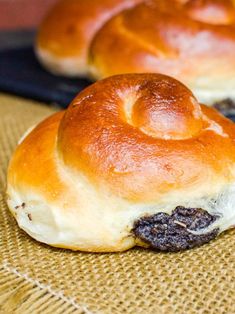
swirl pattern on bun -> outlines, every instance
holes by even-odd
[[[110,19],[120,11],[131,7],[142,0],[59,0],[43,21],[39,31],[36,47],[36,52],[43,65],[53,73],[68,76],[84,76],[88,75],[88,61],[89,49],[92,39],[100,28]]]
[[[234,205],[235,169],[235,125],[221,115],[214,109],[199,104],[190,90],[177,80],[161,74],[126,74],[105,79],[92,85],[78,95],[65,112],[58,113],[47,119],[34,128],[19,145],[11,160],[8,173],[8,203],[20,226],[34,238],[50,245],[78,250],[99,252],[122,251],[137,245],[154,247],[159,249],[172,250],[190,248],[208,241],[220,232],[234,225],[235,221]],[[156,225],[162,235],[156,236]],[[161,246],[156,238],[162,240]]]
[[[230,0],[194,0],[182,1],[178,0],[120,1],[78,1],[66,0],[58,3],[41,26],[39,33],[36,50],[41,61],[46,67],[54,72],[66,75],[88,75],[95,79],[101,79],[115,74],[153,72],[166,74],[177,78],[189,87],[193,91],[200,101],[209,104],[228,98],[235,99],[235,59],[234,55],[235,47],[235,4]]]

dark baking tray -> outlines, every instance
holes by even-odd
[[[43,69],[38,62],[35,56],[32,45],[22,47],[10,47],[0,50],[0,90],[2,91],[11,93],[25,97],[34,99],[49,103],[55,103],[63,107],[66,107],[76,95],[79,92],[91,83],[91,82],[85,79],[70,79],[59,76],[54,76]]]

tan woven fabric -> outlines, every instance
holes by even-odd
[[[0,94],[0,188],[1,192],[0,205],[0,313],[29,313],[105,313],[120,314],[125,313],[186,314],[235,314],[235,231],[229,231],[210,243],[202,247],[181,253],[170,253],[166,254],[140,249],[134,249],[124,253],[108,254],[91,254],[54,249],[36,242],[19,229],[8,211],[4,198],[4,190],[6,169],[9,158],[19,138],[26,129],[54,111],[36,103]]]

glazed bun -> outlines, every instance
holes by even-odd
[[[193,91],[200,101],[211,104],[218,100],[229,98],[235,99],[235,14],[235,7],[228,1],[200,0],[188,1],[184,4],[174,1],[156,0],[136,6],[132,9],[123,11],[108,22],[96,35],[90,48],[91,54],[90,64],[93,77],[97,79],[120,73],[145,72],[157,72],[170,75],[185,83]]]
[[[39,32],[38,41],[36,50],[42,63],[46,65],[51,71],[66,75],[80,75],[87,74],[94,79],[99,79],[116,74],[129,73],[156,72],[170,75],[178,79],[187,85],[193,91],[200,101],[205,102],[209,105],[227,98],[235,100],[235,4],[230,0],[184,0],[114,1],[75,1],[68,0],[59,2],[43,23]]]
[[[219,233],[235,224],[235,125],[221,115],[214,109],[199,104],[192,92],[177,80],[160,74],[128,74],[107,78],[92,85],[80,93],[65,112],[60,112],[50,117],[38,125],[20,142],[9,164],[7,193],[9,207],[20,227],[37,240],[54,246],[93,252],[110,252],[126,250],[136,245],[153,247],[158,249],[174,251],[193,247],[209,241]]]
[[[141,0],[59,0],[45,18],[40,28],[36,45],[36,52],[39,59],[45,67],[53,73],[68,76],[86,76],[88,73],[88,57],[90,44],[96,32],[101,28],[103,24],[113,16],[125,8],[129,8]]]

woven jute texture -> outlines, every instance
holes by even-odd
[[[161,253],[143,249],[133,249],[123,253],[107,254],[91,254],[55,249],[36,242],[18,228],[6,205],[4,193],[6,169],[8,161],[17,141],[26,129],[54,111],[41,104],[0,94],[0,186],[1,190],[0,209],[0,313],[96,313],[110,313],[114,314],[129,313],[136,314],[140,313],[169,314],[173,313],[218,314],[235,314],[235,231],[228,231],[215,240],[203,247],[180,253]]]

